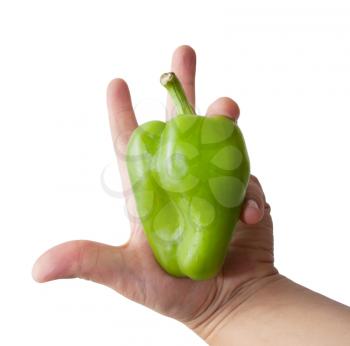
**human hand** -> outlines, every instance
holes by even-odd
[[[236,308],[267,283],[277,279],[279,275],[273,264],[273,244],[272,223],[269,206],[266,202],[261,186],[256,178],[251,176],[240,220],[237,225],[223,268],[217,277],[206,281],[195,281],[185,278],[176,278],[169,275],[156,263],[141,226],[138,222],[131,222],[131,235],[128,242],[121,246],[114,246],[83,240],[70,241],[57,246],[49,250],[38,259],[33,268],[33,278],[39,282],[65,278],[83,278],[111,287],[128,298],[184,323],[205,338],[217,331],[228,315],[234,312]],[[127,84],[120,78],[111,82],[108,88],[108,104],[112,134],[116,150],[124,191],[131,191],[125,161],[125,151],[130,135],[137,125]],[[181,46],[174,52],[171,70],[175,72],[182,83],[189,101],[195,107],[195,80],[196,58],[194,50],[187,46]],[[239,109],[236,103],[228,97],[216,99],[209,107],[206,115],[224,114],[237,120],[239,115]],[[168,98],[168,119],[172,114],[172,104]],[[128,196],[128,206],[134,206],[133,196]]]

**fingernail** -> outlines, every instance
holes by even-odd
[[[40,280],[39,273],[39,269],[37,264],[36,262],[33,266],[32,271],[32,276],[35,281],[39,282]]]
[[[251,199],[247,201],[247,206],[251,208],[257,209],[258,210],[260,209],[256,201]]]

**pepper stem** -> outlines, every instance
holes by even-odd
[[[178,115],[181,114],[191,114],[195,115],[196,114],[193,108],[187,99],[183,88],[179,80],[174,72],[169,72],[161,75],[160,80],[161,84],[166,88],[169,93],[174,104]]]

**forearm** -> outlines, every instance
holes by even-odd
[[[252,345],[282,345],[287,346],[292,345],[304,346],[341,345],[350,345],[350,308],[297,284],[282,276],[277,279],[269,281],[254,293],[250,295],[236,308],[230,314],[224,313],[222,318],[219,314],[209,322],[196,331],[211,345],[218,345],[222,346],[229,345],[237,346]]]

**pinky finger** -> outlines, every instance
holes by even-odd
[[[269,208],[268,204],[265,201],[265,197],[262,189],[260,184],[256,178],[252,176],[249,183],[246,194],[241,213],[241,219],[244,223],[252,225],[260,222]]]

